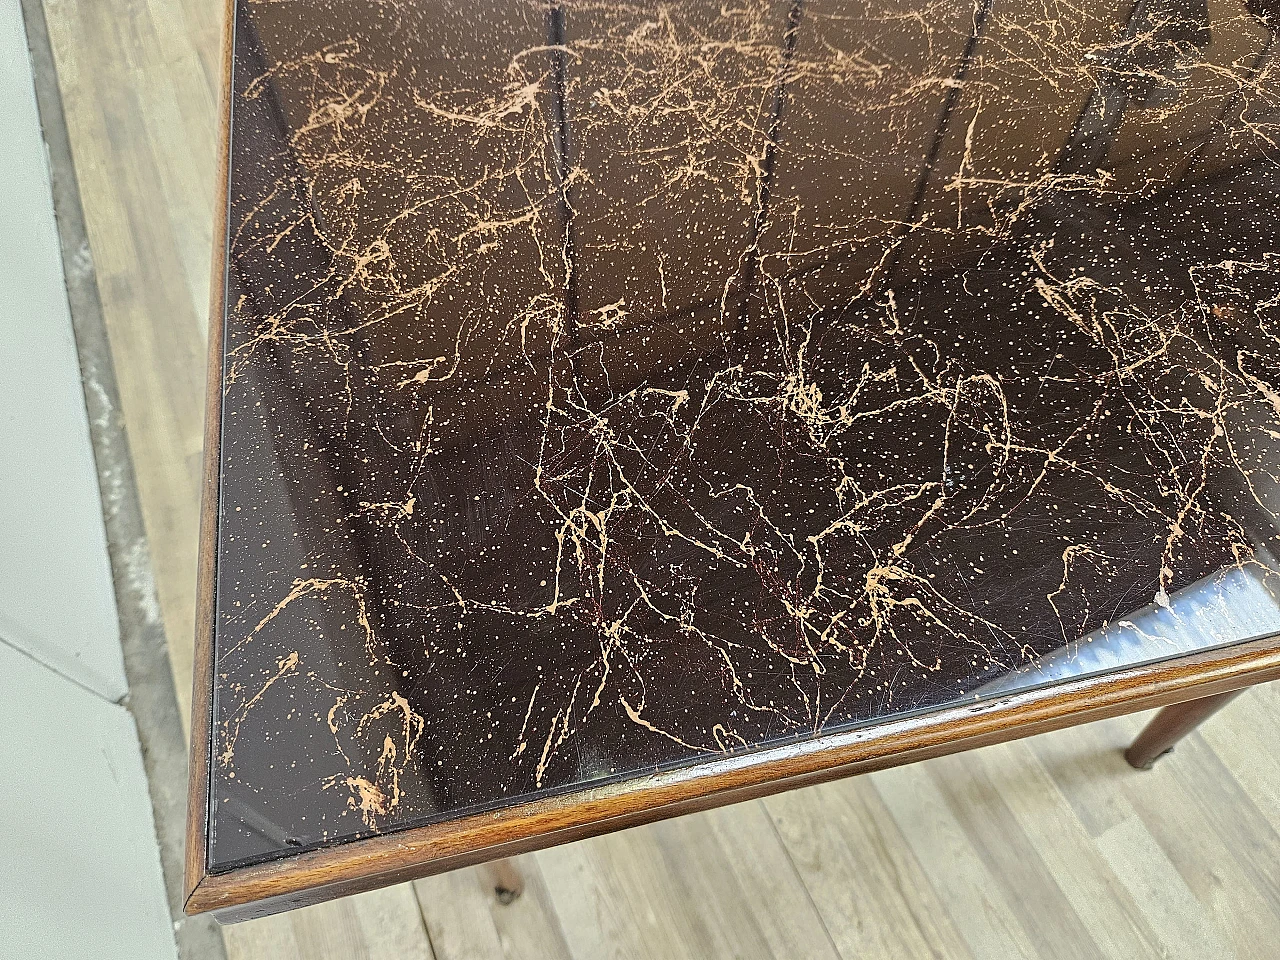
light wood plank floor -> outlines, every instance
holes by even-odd
[[[918,958],[1101,957],[1274,958],[1280,955],[1280,768],[1274,745],[1280,689],[1246,693],[1150,774],[1133,773],[1118,755],[1142,721],[1127,718],[773,798],[522,857],[528,891],[512,905],[501,905],[475,869],[225,929],[229,953],[236,960],[527,958]],[[188,715],[216,99],[221,0],[45,0],[84,208],[134,456],[180,702]]]

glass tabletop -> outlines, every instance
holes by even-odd
[[[1182,0],[1017,6],[941,0],[670,2],[240,0],[235,21],[217,547],[209,844],[212,871],[961,702],[1280,632],[1276,515],[1280,505],[1279,81],[1263,5]]]

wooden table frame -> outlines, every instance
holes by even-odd
[[[211,707],[226,264],[232,61],[235,0],[225,0],[220,145],[210,319],[204,470],[202,493],[184,901],[187,914],[211,912],[223,922],[248,919],[650,822],[809,785],[1156,707],[1166,707],[1126,754],[1133,766],[1148,767],[1183,735],[1245,687],[1280,678],[1280,636],[1261,638],[981,701],[960,703],[916,715],[889,719],[807,741],[776,746],[503,808],[376,836],[217,873],[209,872],[207,838],[212,726]],[[517,895],[519,880],[499,871],[498,882]]]

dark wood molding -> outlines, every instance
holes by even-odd
[[[212,912],[222,921],[238,921],[658,820],[826,781],[1006,741],[1082,723],[1227,692],[1280,677],[1280,638],[1271,637],[984,701],[961,704],[822,737],[695,765],[304,853],[297,856],[201,877],[186,903],[188,913]]]
[[[213,660],[222,389],[224,321],[229,204],[230,141],[235,0],[225,0],[222,45],[222,71],[217,170],[214,198],[213,250],[211,271],[202,493],[200,508],[193,679],[184,888],[187,903],[207,875],[207,826],[210,754],[212,733],[211,700]]]

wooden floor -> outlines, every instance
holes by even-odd
[[[233,960],[493,958],[920,958],[1101,957],[1274,958],[1280,955],[1280,763],[1275,752],[1280,689],[1246,693],[1150,773],[1132,772],[1119,757],[1141,718],[1107,722],[639,829],[521,858],[529,889],[515,904],[501,905],[474,869],[225,929]],[[180,703],[189,716],[198,491],[221,0],[45,0],[90,239],[136,467]]]

